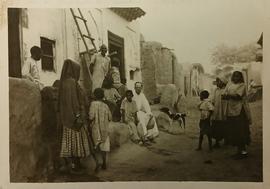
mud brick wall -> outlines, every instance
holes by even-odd
[[[29,81],[21,79],[13,78],[9,78],[9,106],[10,110],[9,114],[10,118],[10,182],[25,182],[30,181],[39,174],[43,173],[45,169],[40,166],[41,164],[40,159],[47,156],[46,150],[46,145],[42,139],[42,128],[41,123],[42,119],[41,98],[40,90],[38,88],[35,84]]]
[[[142,42],[141,45],[141,61],[142,77],[142,81],[144,85],[144,93],[147,99],[150,101],[156,97],[157,95],[157,89],[156,82],[157,84],[156,77],[156,62],[157,58],[156,56],[157,50],[152,46],[160,46],[161,48],[161,44],[152,42]]]
[[[173,85],[174,83],[178,91],[182,94],[184,94],[184,73],[183,66],[178,62],[177,58],[173,52],[172,54],[172,58],[173,70],[174,76],[173,81]]]
[[[157,68],[157,82],[160,84],[169,84],[173,83],[173,79],[172,64],[172,54],[170,50],[165,48],[161,48],[157,53],[159,54],[155,55],[158,57],[156,64]]]
[[[167,48],[162,47],[162,44],[158,42],[147,42],[141,41],[141,58],[142,76],[142,80],[144,84],[144,92],[148,100],[150,101],[159,95],[159,91],[160,89],[159,85],[175,84],[177,90],[182,91],[181,93],[184,93],[184,73],[182,65],[178,63],[178,61],[174,53]]]
[[[166,107],[171,108],[173,108],[177,101],[178,96],[178,92],[175,85],[173,84],[168,84],[164,86],[163,85],[161,92],[161,99],[160,103]]]

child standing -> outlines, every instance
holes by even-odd
[[[226,78],[223,76],[218,76],[216,79],[216,85],[217,87],[214,92],[213,95],[212,101],[214,106],[214,109],[212,117],[213,138],[215,138],[215,145],[212,147],[217,148],[221,147],[219,142],[223,139],[225,144],[227,143],[227,139],[226,120],[226,116],[227,102],[221,98],[221,97],[225,90],[225,88],[228,82]]]
[[[120,88],[122,84],[121,81],[119,69],[120,66],[120,62],[118,58],[114,57],[112,59],[110,72],[113,82],[113,87],[116,89]]]
[[[209,97],[209,93],[207,90],[203,90],[200,94],[200,99],[201,101],[198,107],[201,113],[201,116],[199,124],[200,129],[199,144],[197,149],[195,150],[201,150],[202,146],[203,139],[204,135],[207,135],[209,147],[209,151],[212,151],[212,141],[211,137],[210,118],[214,108],[212,104],[208,98]]]
[[[142,143],[141,139],[143,135],[143,131],[141,127],[140,129],[140,125],[137,126],[138,121],[137,116],[138,109],[137,108],[136,102],[132,99],[133,95],[133,93],[131,90],[127,90],[126,93],[126,98],[124,99],[123,100],[121,104],[121,110],[122,118],[124,123],[128,124],[129,129],[130,133],[131,139],[133,142],[142,144]]]
[[[99,88],[98,88],[94,90],[95,101],[92,102],[90,108],[89,113],[89,117],[91,124],[90,126],[92,130],[92,135],[94,143],[94,147],[101,155],[103,163],[102,164],[102,169],[106,169],[107,167],[107,154],[110,150],[109,126],[109,122],[110,122],[112,118],[111,113],[107,105],[102,101],[104,97],[104,93],[103,89]],[[98,172],[100,165],[98,162],[95,171]],[[97,156],[97,161],[99,161],[98,158]]]
[[[117,90],[112,86],[113,83],[112,79],[106,79],[108,80],[104,80],[103,84],[103,88],[104,92],[105,102],[108,106],[112,114],[112,120],[118,122],[116,121],[120,121],[120,117],[121,117],[120,113],[120,109],[121,97]]]

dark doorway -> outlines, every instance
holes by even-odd
[[[121,81],[123,82],[124,79],[126,79],[125,69],[124,54],[124,39],[121,37],[117,35],[112,33],[113,32],[108,31],[108,44],[109,54],[112,53],[116,51],[117,53],[117,54],[112,56],[111,59],[114,57],[117,57],[120,61],[120,69],[119,67]]]
[[[9,8],[8,11],[8,45],[9,65],[9,77],[17,77],[21,78],[21,59],[20,40],[20,21],[21,9],[17,8]]]

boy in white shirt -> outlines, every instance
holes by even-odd
[[[34,46],[30,49],[31,57],[27,58],[27,59],[24,64],[22,68],[22,77],[30,80],[31,81],[35,82],[39,87],[41,89],[43,88],[43,84],[40,81],[39,69],[37,63],[41,58],[42,56],[42,52],[41,48],[37,47],[38,46]]]

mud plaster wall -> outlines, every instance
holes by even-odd
[[[172,53],[168,48],[163,48],[161,43],[157,42],[147,42],[141,41],[141,58],[142,76],[142,80],[144,84],[144,92],[149,101],[151,100],[159,95],[158,89],[158,85],[164,85],[175,84],[177,91],[184,93],[184,73],[182,65],[178,63],[178,61],[174,53]]]
[[[158,57],[156,64],[157,68],[157,82],[160,84],[172,84],[173,82],[172,64],[172,54],[169,49],[163,48],[162,48],[156,53],[160,53],[156,56]]]
[[[141,61],[142,77],[142,81],[144,85],[144,93],[146,96],[149,101],[157,96],[157,89],[156,82],[157,84],[156,77],[156,58],[154,52],[152,48],[152,45],[148,43],[142,42],[141,47]]]
[[[174,68],[173,71],[174,76],[173,79],[173,84],[175,84],[176,88],[177,89],[179,93],[184,94],[184,86],[185,88],[184,80],[185,72],[184,74],[183,66],[178,62],[177,58],[173,52],[172,55],[172,63]]]
[[[23,22],[22,27],[22,51],[24,61],[30,54],[30,48],[34,45],[40,46],[40,37],[45,37],[52,40],[55,40],[55,71],[46,71],[42,70],[40,60],[38,63],[42,83],[46,86],[51,86],[56,79],[59,79],[64,59],[69,58],[74,60],[80,63],[79,52],[85,51],[85,47],[79,36],[78,30],[69,9],[24,9],[22,17]],[[136,20],[129,22],[114,13],[110,10],[105,8],[106,9],[82,9],[83,14],[87,20],[87,24],[91,34],[95,38],[97,49],[103,43],[108,45],[108,31],[110,31],[124,39],[124,49],[125,67],[127,83],[128,88],[133,88],[134,82],[141,81],[141,72],[137,71],[132,81],[129,74],[130,70],[134,70],[136,68],[140,68],[140,34],[139,21]],[[87,34],[84,25],[80,25],[83,33]],[[90,14],[92,14],[97,24],[97,28]],[[92,48],[90,41],[88,44],[90,49]],[[76,9],[75,14],[79,14]]]
[[[10,113],[10,178],[11,182],[25,182],[37,176],[37,174],[42,174],[45,169],[40,166],[40,159],[41,159],[47,156],[44,145],[46,146],[46,144],[42,139],[42,134],[41,119],[42,121],[41,97],[39,89],[33,83],[26,80],[11,78],[9,80],[9,97],[10,103],[9,107]]]

